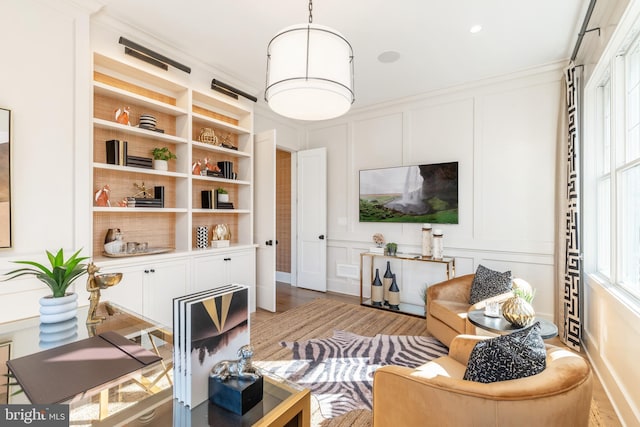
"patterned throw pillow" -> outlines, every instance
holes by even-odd
[[[511,280],[511,271],[507,271],[503,273],[498,272],[485,267],[479,264],[472,282],[469,303],[473,305],[478,302],[497,295],[510,291],[512,287]]]
[[[510,334],[478,342],[471,353],[463,379],[484,383],[489,383],[527,377],[540,373],[546,368],[546,351],[544,342],[540,334],[540,325],[538,321],[531,326]]]

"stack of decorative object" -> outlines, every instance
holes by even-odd
[[[387,261],[386,269],[382,281],[380,278],[379,269],[376,269],[376,273],[371,285],[371,296],[372,306],[379,307],[386,307],[393,310],[399,310],[400,298],[400,290],[396,280],[396,275],[392,273],[390,263],[391,262]]]
[[[156,132],[164,133],[164,129],[159,129],[155,126],[157,126],[157,121],[156,117],[150,114],[141,114],[140,117],[139,124],[139,128],[145,129],[152,130]]]

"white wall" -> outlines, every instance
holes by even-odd
[[[561,74],[560,63],[519,74],[482,82],[351,113],[345,117],[328,122],[309,125],[306,148],[328,147],[328,290],[359,295],[359,280],[336,276],[337,264],[359,265],[360,254],[371,246],[371,235],[380,231],[387,241],[396,241],[401,252],[420,253],[421,224],[360,223],[358,213],[359,170],[366,169],[454,161],[459,161],[459,225],[437,225],[444,231],[445,255],[456,257],[457,274],[473,273],[479,263],[498,270],[512,269],[514,275],[527,279],[537,290],[534,306],[539,315],[553,320],[554,292],[553,273],[555,150]],[[420,287],[443,280],[444,268],[398,266],[404,276],[401,284],[404,301],[420,303]],[[364,294],[369,295],[367,282]]]
[[[69,254],[80,246],[77,225],[83,220],[77,216],[75,169],[78,145],[88,141],[78,139],[78,133],[89,125],[78,125],[77,84],[81,84],[85,76],[79,75],[77,64],[88,57],[89,11],[77,7],[74,3],[63,1],[31,0],[11,1],[1,0],[0,24],[5,38],[2,49],[2,65],[0,69],[0,106],[12,110],[12,212],[13,248],[0,250],[0,274],[16,267],[10,260],[27,259],[46,261],[44,250],[62,248]],[[0,283],[0,322],[37,313],[38,297],[50,293],[38,280],[26,279]]]

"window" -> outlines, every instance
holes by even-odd
[[[595,267],[600,275],[607,278],[609,282],[623,289],[633,298],[640,302],[640,41],[636,40],[611,64],[609,76],[596,88],[596,115],[595,150],[592,174],[595,193],[595,202],[596,258]]]

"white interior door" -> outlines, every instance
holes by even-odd
[[[274,129],[256,134],[254,138],[254,237],[257,244],[256,259],[256,305],[261,308],[272,312],[276,312],[276,276],[275,272],[276,258],[276,185],[275,179],[276,163],[276,147],[275,143],[276,133]]]
[[[298,151],[297,156],[297,270],[297,286],[309,289],[325,292],[326,288],[326,175],[326,148],[319,148],[310,150]]]

